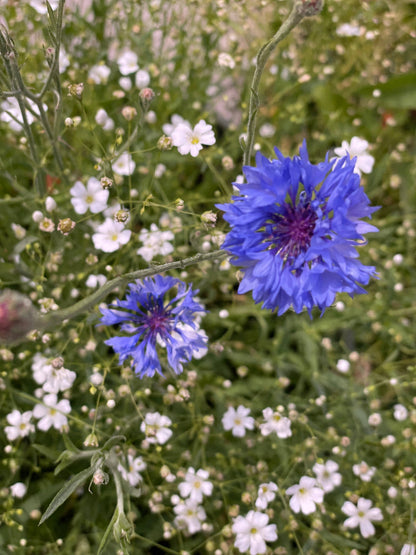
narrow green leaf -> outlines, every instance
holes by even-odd
[[[57,25],[56,17],[55,16],[54,12],[51,7],[48,1],[46,1],[46,5],[48,12],[49,19],[52,27],[53,31],[56,31]]]
[[[70,495],[90,477],[95,471],[95,467],[91,467],[82,471],[76,475],[72,477],[54,497],[40,520],[39,525],[40,525],[48,518],[68,499]]]
[[[59,454],[56,450],[50,448],[43,445],[38,444],[34,443],[33,446],[37,451],[49,459],[53,461],[55,461],[57,458]]]
[[[77,448],[73,442],[72,442],[67,434],[63,434],[63,440],[65,444],[67,450],[73,453],[77,453],[77,454],[81,452],[81,450]]]
[[[97,555],[100,555],[105,547],[108,541],[108,539],[113,530],[114,525],[118,517],[118,509],[116,506],[116,508],[111,519],[109,524],[105,531],[98,548]]]
[[[115,445],[119,443],[122,443],[126,441],[126,437],[122,435],[117,435],[112,437],[108,440],[106,442],[102,448],[102,451],[106,451],[109,450]]]
[[[56,467],[53,474],[57,475],[64,469],[70,465],[77,460],[77,456],[72,456],[68,451],[64,451],[60,456],[57,461],[59,463]]]

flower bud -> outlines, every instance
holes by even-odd
[[[111,178],[104,176],[100,179],[101,187],[102,185],[103,189],[109,189],[111,188],[113,184],[113,180]]]
[[[117,211],[114,216],[115,221],[120,222],[118,223],[123,223],[127,221],[129,217],[129,213],[127,210],[121,209]]]
[[[71,96],[81,100],[82,96],[84,88],[84,84],[82,83],[75,83],[68,86],[68,96]]]
[[[0,341],[7,343],[16,343],[25,339],[26,334],[37,326],[39,319],[39,314],[27,297],[15,291],[8,289],[4,289],[0,294]]]
[[[172,148],[172,138],[165,135],[162,135],[158,140],[157,145],[158,149],[164,151],[173,149]]]
[[[57,229],[64,235],[68,235],[70,231],[74,228],[76,224],[75,223],[71,218],[66,218],[59,220],[59,221]]]
[[[302,15],[307,16],[313,16],[318,14],[322,11],[324,2],[323,0],[297,0],[297,5],[298,9]]]
[[[201,221],[206,224],[211,224],[215,225],[217,219],[217,215],[214,212],[210,211],[205,211],[201,216]]]
[[[155,96],[155,91],[154,93],[153,89],[147,87],[142,89],[141,89],[139,93],[139,98],[143,101],[147,103],[149,103],[152,101]]]
[[[94,474],[93,477],[93,481],[95,485],[102,485],[102,484],[106,485],[109,481],[109,477],[107,473],[106,473],[101,469],[97,469]]]
[[[137,111],[134,107],[130,106],[124,106],[121,112],[123,117],[128,121],[131,121],[136,115],[137,117]]]
[[[63,367],[64,363],[64,359],[60,356],[59,356],[52,360],[51,364],[54,369],[60,369]]]
[[[90,433],[86,438],[83,443],[84,446],[89,447],[98,447],[99,444],[98,441],[96,434],[92,433]]]

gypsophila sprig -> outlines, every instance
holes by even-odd
[[[158,275],[129,285],[129,291],[125,300],[118,300],[108,308],[101,308],[102,316],[101,323],[107,325],[121,324],[122,336],[112,338],[106,341],[119,355],[120,364],[130,357],[136,373],[141,378],[145,376],[152,377],[156,372],[163,375],[159,352],[166,351],[168,365],[177,375],[182,372],[184,364],[190,361],[195,354],[206,347],[206,335],[199,331],[199,325],[196,318],[197,314],[205,312],[204,308],[192,298],[197,292],[178,279]]]
[[[366,293],[363,288],[375,274],[375,267],[363,265],[358,259],[356,248],[365,241],[363,234],[378,230],[361,219],[370,216],[378,208],[369,206],[370,202],[359,182],[359,177],[354,172],[355,162],[347,156],[336,163],[327,160],[314,166],[309,160],[305,141],[300,150],[300,156],[286,157],[276,148],[277,159],[270,160],[258,153],[256,159],[257,167],[244,167],[247,184],[238,185],[240,195],[232,197],[233,202],[216,206],[224,211],[224,219],[232,226],[222,247],[233,255],[232,263],[243,268],[244,275],[238,290],[241,295],[251,290],[256,303],[263,302],[263,308],[277,310],[280,316],[291,307],[299,314],[305,307],[311,316],[312,307],[317,306],[322,312],[333,303],[337,292],[347,292],[352,298],[355,294]]]

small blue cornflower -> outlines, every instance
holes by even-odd
[[[237,291],[242,294],[251,290],[256,303],[263,302],[263,308],[278,310],[279,316],[291,307],[298,313],[305,307],[311,316],[312,307],[317,306],[322,312],[333,303],[337,292],[345,292],[352,296],[366,291],[360,286],[368,284],[370,277],[375,274],[375,267],[363,265],[358,259],[357,247],[365,243],[363,233],[379,231],[374,227],[360,219],[370,216],[378,207],[369,207],[370,201],[360,185],[360,178],[354,171],[355,161],[348,156],[330,161],[328,153],[324,162],[314,165],[309,160],[305,141],[300,150],[300,156],[286,157],[276,148],[277,159],[270,160],[259,153],[256,157],[256,167],[243,167],[247,183],[238,185],[240,195],[232,197],[233,202],[216,206],[224,211],[224,219],[232,226],[222,247],[234,256],[232,263],[243,268],[244,276]]]
[[[124,335],[111,338],[104,342],[112,347],[119,356],[120,365],[130,356],[136,374],[141,378],[145,376],[152,377],[156,372],[163,376],[159,355],[165,348],[168,364],[177,375],[183,371],[183,363],[189,362],[193,357],[199,358],[202,352],[206,351],[207,336],[199,327],[199,316],[206,310],[192,298],[197,292],[180,280],[167,276],[157,275],[153,278],[149,278],[129,284],[125,300],[118,300],[107,308],[100,308],[103,315],[99,323],[106,325],[121,324],[120,329]]]

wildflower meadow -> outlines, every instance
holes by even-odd
[[[76,0],[0,0],[0,423],[0,554],[35,555],[258,555],[416,555],[416,275],[414,257],[416,246],[416,3],[410,0]]]

